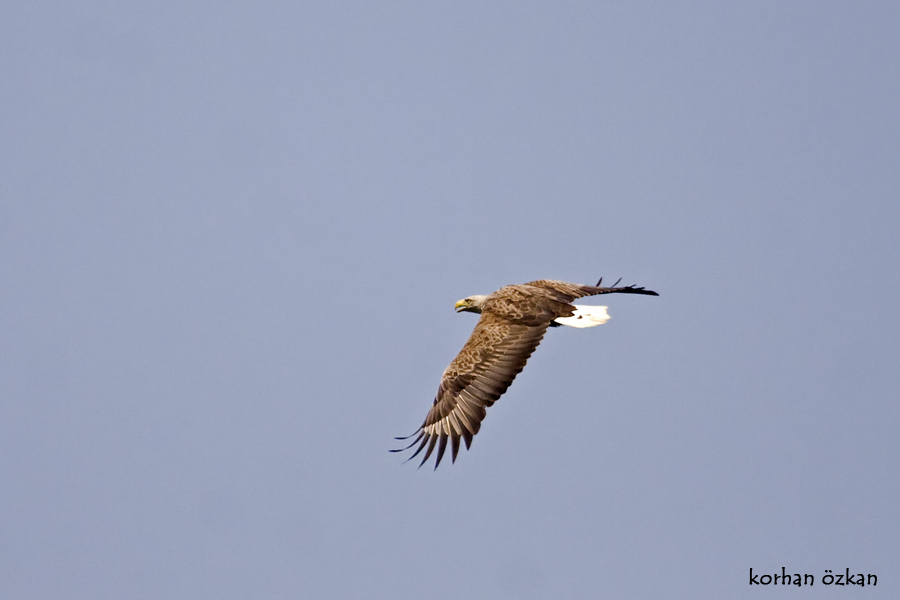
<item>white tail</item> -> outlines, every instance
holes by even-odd
[[[555,319],[555,322],[563,325],[580,328],[585,328],[600,325],[608,321],[610,317],[607,312],[607,306],[584,306],[574,305],[576,310],[572,316],[568,317],[562,317]]]

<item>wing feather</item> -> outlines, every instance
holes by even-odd
[[[451,438],[452,446],[452,462],[456,463],[455,462],[459,450],[460,444],[460,436],[454,436]]]
[[[536,326],[510,322],[489,313],[484,313],[461,351],[445,371],[431,409],[418,432],[419,436],[412,444],[419,443],[416,454],[428,446],[421,464],[425,463],[437,444],[435,468],[439,465],[444,455],[448,438],[451,444],[452,458],[454,462],[460,446],[460,439],[465,440],[467,450],[486,415],[486,408],[492,405],[509,387],[542,339],[553,315],[548,315],[546,322]]]

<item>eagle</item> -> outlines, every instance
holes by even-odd
[[[592,327],[606,322],[609,318],[605,306],[572,305],[574,299],[595,295],[616,293],[658,296],[656,292],[633,286],[616,287],[622,278],[610,287],[601,287],[602,277],[595,286],[581,285],[552,280],[538,280],[523,284],[505,286],[489,295],[475,295],[459,300],[455,305],[456,312],[473,312],[481,315],[472,333],[460,352],[443,373],[433,404],[423,423],[413,434],[395,439],[406,440],[415,436],[408,446],[390,451],[401,452],[420,444],[408,460],[412,460],[428,446],[419,466],[425,465],[437,445],[435,469],[440,465],[449,441],[452,448],[452,462],[456,460],[462,438],[468,450],[486,415],[486,408],[492,406],[509,387],[541,341],[548,328],[563,325],[581,328]]]

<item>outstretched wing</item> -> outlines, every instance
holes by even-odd
[[[540,342],[549,326],[550,318],[540,325],[527,325],[510,321],[486,312],[481,317],[464,347],[444,372],[433,405],[421,427],[412,436],[416,438],[406,447],[394,452],[406,450],[419,443],[418,447],[410,460],[428,446],[420,466],[426,462],[437,445],[435,468],[439,465],[449,441],[452,448],[452,459],[454,463],[460,447],[460,439],[464,439],[467,450],[471,445],[473,436],[479,431],[481,422],[486,417],[486,408],[490,406],[506,391]]]
[[[538,288],[540,290],[535,294],[544,295],[555,300],[568,303],[575,299],[587,296],[615,293],[636,294],[658,296],[656,292],[632,285],[620,287],[616,287],[621,280],[616,281],[611,287],[602,287],[602,277],[595,286],[589,286],[551,280],[538,280],[524,284],[520,287]],[[560,315],[565,317],[570,315]]]

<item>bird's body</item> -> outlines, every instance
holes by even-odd
[[[539,280],[524,284],[506,286],[487,296],[472,296],[456,302],[456,310],[480,313],[481,317],[463,348],[444,372],[433,405],[421,427],[414,433],[415,439],[402,451],[419,444],[411,459],[428,446],[420,466],[426,462],[437,445],[436,469],[450,441],[452,449],[452,458],[455,463],[462,438],[468,449],[489,407],[506,391],[551,326],[593,327],[609,320],[606,307],[571,305],[574,298],[611,293],[659,295],[639,287],[600,287],[602,280],[595,287],[550,280]]]

